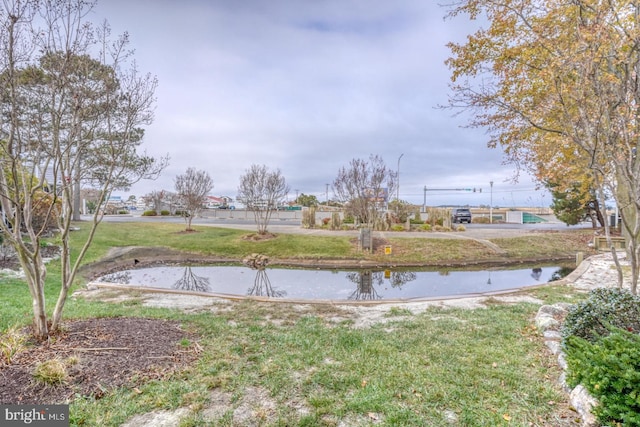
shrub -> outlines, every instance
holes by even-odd
[[[431,231],[432,229],[432,228],[431,224],[425,223],[419,228],[422,230],[427,231]]]
[[[64,363],[58,359],[52,359],[39,363],[36,367],[33,374],[34,378],[46,384],[59,384],[65,382],[68,377],[67,369]]]
[[[62,208],[62,203],[60,199],[55,198],[52,194],[39,191],[33,195],[33,201],[31,209],[32,225],[35,229],[43,229],[47,231],[54,231],[57,227],[57,221]]]
[[[461,225],[456,226],[455,230],[459,232],[461,232],[466,231],[466,227],[464,225],[460,224]]]
[[[14,356],[22,351],[26,348],[27,340],[27,336],[14,326],[8,329],[0,338],[0,354],[2,357],[2,361],[8,365],[11,364]]]
[[[142,216],[157,216],[157,212],[154,210],[148,210],[143,212]]]
[[[444,208],[436,208],[429,207],[427,210],[427,222],[433,226],[438,225],[443,226],[446,218],[449,222],[451,215],[450,209]]]
[[[391,228],[392,231],[404,231],[405,229],[406,228],[402,225],[398,224],[393,224]]]
[[[576,336],[592,342],[609,333],[609,325],[637,333],[640,332],[640,297],[632,294],[627,290],[616,288],[599,288],[590,292],[589,296],[586,300],[572,306],[569,310],[562,327],[562,336],[564,340],[571,336]]]
[[[565,347],[568,367],[567,382],[573,386],[581,384],[600,402],[592,411],[603,425],[622,425],[626,427],[640,427],[640,336],[619,328],[610,328],[608,336],[602,338],[593,343],[581,338],[574,336],[567,338]]]
[[[340,216],[341,215],[337,212],[333,212],[331,218],[331,228],[332,230],[336,230],[340,228],[342,223]]]
[[[302,212],[302,224],[303,228],[314,228],[316,224],[316,217],[315,208],[310,208]]]
[[[170,211],[166,210],[161,210],[160,213],[161,216],[168,216],[170,215]]]

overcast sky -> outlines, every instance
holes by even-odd
[[[368,159],[370,154],[380,155],[390,169],[400,169],[400,199],[422,205],[426,189],[481,188],[484,192],[426,191],[427,204],[489,204],[491,180],[494,206],[548,206],[552,200],[545,191],[534,191],[535,184],[525,175],[516,186],[508,181],[514,176],[514,166],[504,165],[502,150],[486,148],[488,138],[483,129],[464,129],[465,119],[437,107],[447,103],[449,71],[444,62],[449,55],[446,42],[463,40],[473,27],[463,18],[443,20],[446,11],[433,0],[101,0],[92,15],[97,19],[107,19],[116,35],[128,31],[140,70],[156,75],[159,81],[155,122],[146,129],[144,148],[153,156],[170,155],[170,164],[157,181],[144,181],[122,196],[146,194],[152,190],[174,190],[174,178],[190,167],[207,171],[215,182],[212,194],[236,197],[239,179],[253,163],[280,169],[291,189],[291,200],[299,193],[316,195],[322,203],[339,169],[355,158]]]

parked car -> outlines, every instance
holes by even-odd
[[[452,210],[452,223],[466,223],[470,224],[472,222],[472,218],[470,210],[466,208],[457,208]]]

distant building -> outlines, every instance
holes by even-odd
[[[227,208],[232,204],[233,200],[231,197],[225,196],[218,196],[220,197],[212,196],[205,196],[205,204],[206,208],[211,209]]]

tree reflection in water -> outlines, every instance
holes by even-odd
[[[183,276],[177,281],[173,284],[172,288],[179,290],[191,291],[206,292],[210,292],[209,278],[201,276],[196,275],[192,270],[190,266],[186,266],[184,271]]]
[[[270,261],[265,255],[257,254],[251,254],[243,259],[243,263],[248,267],[257,271],[253,286],[248,289],[247,295],[252,296],[262,296],[274,298],[280,298],[286,296],[286,291],[281,291],[273,288],[266,272],[266,267]]]
[[[257,269],[256,278],[255,278],[253,287],[249,288],[248,293],[249,296],[263,296],[276,298],[280,298],[286,296],[286,291],[276,290],[271,284],[267,274],[266,269],[262,268],[263,269]]]
[[[382,298],[375,289],[375,285],[380,286],[384,284],[385,272],[381,271],[377,272],[373,272],[369,270],[347,273],[347,278],[351,281],[357,284],[357,288],[349,297],[350,300],[377,300]],[[389,277],[391,287],[398,288],[411,281],[416,280],[417,276],[415,272],[392,272]]]
[[[404,271],[402,272],[392,272],[390,276],[390,282],[392,287],[397,288],[401,288],[405,284],[409,282],[413,281],[417,279],[417,274],[414,272]]]
[[[575,270],[574,269],[573,267],[561,267],[553,273],[552,274],[549,280],[549,282],[556,281],[561,279],[565,277]]]

